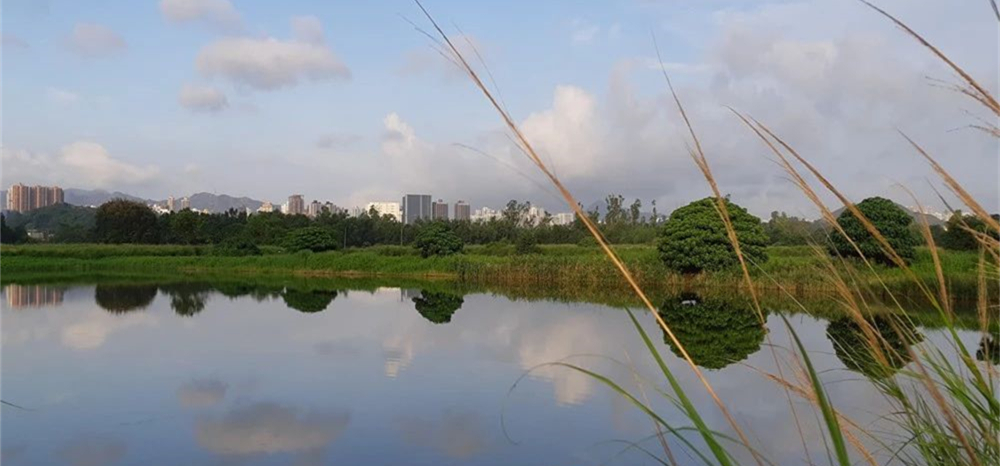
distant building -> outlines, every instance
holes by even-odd
[[[529,225],[539,225],[548,213],[543,209],[535,206],[530,206],[525,219],[524,218],[524,222]]]
[[[317,200],[313,200],[309,205],[307,211],[307,215],[312,218],[319,216],[323,209],[323,204]]]
[[[428,220],[432,218],[432,204],[430,195],[416,194],[409,194],[403,197],[402,204],[402,214],[405,224],[411,224],[420,220]]]
[[[449,220],[448,204],[440,199],[433,203],[432,204],[432,220]]]
[[[43,186],[35,186],[29,187],[19,183],[9,188],[7,194],[7,204],[5,208],[10,211],[21,212],[26,212],[32,210],[57,204],[64,203],[64,192],[60,187],[56,186],[49,187]]]
[[[461,200],[458,200],[454,206],[454,220],[465,221],[471,220],[471,208],[468,204]]]
[[[323,204],[323,210],[331,213],[332,214],[338,214],[347,213],[347,209],[338,206],[329,201],[328,201]]]
[[[287,214],[292,215],[298,215],[306,213],[304,200],[302,194],[294,194],[288,197],[288,201]]]
[[[557,213],[552,216],[552,225],[569,225],[573,223],[575,219],[576,215],[572,211],[567,213]]]
[[[398,221],[402,219],[400,203],[392,202],[369,202],[365,209],[367,213],[374,209],[380,216],[391,215]]]
[[[191,209],[191,205],[190,200],[188,197],[182,197],[180,203],[180,210]]]
[[[174,212],[175,210],[175,199],[173,196],[169,196],[167,200],[167,203],[166,210],[170,212]]]
[[[471,218],[472,221],[488,221],[492,219],[498,219],[502,216],[500,211],[495,210],[488,207],[484,207],[480,209],[476,209]]]
[[[257,210],[257,212],[265,213],[269,213],[274,211],[274,208],[272,203],[268,201],[266,201],[262,203],[262,204]]]

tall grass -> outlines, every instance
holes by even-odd
[[[892,407],[884,416],[898,428],[890,433],[866,429],[847,417],[827,395],[825,384],[796,332],[785,321],[790,338],[781,364],[777,345],[769,344],[778,374],[763,373],[784,391],[809,464],[823,461],[844,466],[852,465],[856,458],[873,466],[878,463],[980,465],[1000,464],[1000,411],[994,367],[977,364],[956,330],[949,292],[949,280],[927,224],[920,225],[926,240],[936,283],[927,283],[899,256],[873,222],[804,157],[764,124],[735,110],[736,115],[771,150],[793,182],[833,226],[838,227],[831,210],[822,201],[813,184],[817,182],[857,218],[907,280],[915,285],[943,320],[948,348],[957,354],[957,362],[931,343],[905,347],[905,356],[889,343],[890,339],[914,339],[910,311],[893,292],[879,270],[841,228],[833,233],[845,236],[862,258],[863,268],[876,277],[876,284],[858,282],[859,270],[841,257],[829,257],[822,248],[815,248],[815,259],[821,262],[823,275],[837,292],[839,304],[863,332],[862,349],[888,376],[870,381]],[[628,314],[670,389],[665,395],[671,399],[705,444],[695,446],[665,414],[654,411],[643,396],[636,396],[611,379],[580,366],[564,363],[557,364],[588,375],[615,391],[649,417],[659,438],[670,437],[706,464],[734,465],[737,450],[748,453],[757,465],[768,463],[697,366],[648,298],[629,267],[580,208],[578,202],[543,161],[502,104],[447,35],[418,1],[437,36],[429,34],[441,52],[463,70],[499,115],[520,150],[555,187],[591,233],[601,249],[672,342],[737,437],[733,443],[707,423],[672,369],[666,364],[633,313]],[[717,211],[740,263],[740,274],[764,326],[765,322],[754,282],[762,278],[784,287],[757,264],[749,263],[741,253],[739,236],[731,224],[725,203],[695,128],[663,67],[663,75],[689,136],[690,154],[717,198]],[[946,55],[889,13],[863,0],[865,4],[894,23],[949,66],[962,80],[953,87],[1000,118],[1000,106],[988,91]],[[988,235],[976,235],[982,249],[978,263],[978,307],[982,332],[987,333],[994,310],[987,285],[987,260],[1000,268],[1000,242]],[[951,192],[992,230],[1000,234],[1000,225],[948,172],[913,139],[904,134],[905,140],[925,159]],[[810,454],[802,426],[809,420],[795,410],[792,395],[808,401],[824,430],[823,455],[817,459]],[[887,329],[871,324],[871,294],[878,289],[889,295],[899,312]],[[861,441],[863,437],[895,453],[881,460]],[[662,465],[674,463],[674,455],[664,440]],[[902,371],[891,370],[895,361],[912,360]],[[804,168],[816,180],[811,182],[801,173]],[[1000,131],[986,131],[996,136]]]

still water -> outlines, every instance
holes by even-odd
[[[7,465],[181,465],[362,464],[366,465],[657,464],[623,440],[660,451],[650,421],[601,382],[571,370],[543,365],[564,360],[609,375],[678,425],[689,425],[655,389],[665,385],[624,310],[594,304],[515,300],[487,293],[468,294],[396,287],[371,287],[367,290],[196,283],[54,285],[7,285],[2,302],[2,464]],[[664,315],[758,448],[776,464],[798,465],[805,459],[784,392],[757,371],[775,372],[774,360],[765,340],[787,347],[788,335],[776,312],[769,313],[767,336],[750,311],[730,302],[683,296],[664,303]],[[882,398],[865,380],[866,365],[845,355],[856,341],[849,323],[790,313],[787,317],[811,353],[835,403],[862,425],[873,425],[883,405]],[[638,316],[712,427],[727,431],[725,422],[692,373],[664,340],[651,315]],[[824,458],[821,435],[807,404],[796,402],[812,454]],[[916,345],[943,341],[941,331],[921,327]],[[980,334],[969,330],[960,334],[971,349],[979,345]],[[674,444],[678,463],[696,464]]]

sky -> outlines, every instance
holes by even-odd
[[[2,13],[2,188],[17,182],[120,191],[155,199],[207,191],[282,203],[292,193],[349,207],[376,201],[397,201],[406,193],[427,193],[437,198],[499,208],[511,199],[526,200],[555,212],[569,210],[532,164],[515,148],[498,114],[461,71],[438,53],[424,31],[432,28],[412,1],[90,0],[5,0]],[[975,102],[939,84],[957,82],[955,74],[890,22],[855,0],[737,0],[491,1],[425,0],[424,4],[466,54],[481,56],[507,109],[540,154],[585,206],[613,192],[666,212],[711,193],[688,153],[691,143],[659,69],[653,36],[723,192],[761,217],[775,210],[816,219],[816,210],[772,160],[768,148],[726,108],[731,107],[765,122],[854,200],[881,194],[912,205],[904,185],[931,209],[945,210],[934,189],[953,200],[930,168],[899,134],[903,131],[927,149],[987,208],[998,211],[998,139],[968,127],[990,117]],[[998,86],[998,23],[985,0],[875,0],[944,51],[996,95]]]

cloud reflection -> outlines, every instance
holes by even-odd
[[[301,459],[313,459],[321,456],[326,447],[330,444],[344,431],[350,420],[349,413],[300,412],[296,409],[274,403],[262,402],[234,410],[224,416],[216,418],[205,418],[197,422],[195,430],[196,439],[201,446],[216,454],[230,456],[246,456],[281,453],[301,454]]]
[[[177,392],[177,397],[181,406],[189,408],[202,408],[214,406],[222,402],[228,389],[228,384],[218,380],[212,379],[195,379],[181,386]]]
[[[116,464],[125,456],[126,448],[124,444],[118,441],[100,438],[81,437],[64,446],[57,452],[58,456],[73,466],[104,466]]]
[[[482,416],[474,412],[466,411],[446,410],[439,420],[430,420],[413,417],[400,418],[395,421],[396,429],[400,431],[405,441],[414,445],[427,446],[451,458],[460,459],[468,459],[480,454],[489,449],[492,443],[490,435],[485,426],[487,422]]]

